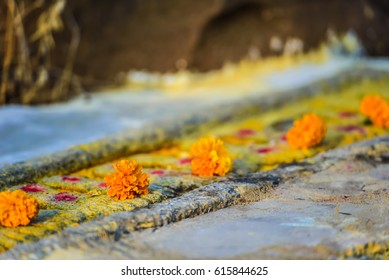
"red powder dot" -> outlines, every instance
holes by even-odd
[[[339,117],[344,118],[351,118],[357,116],[357,113],[348,111],[343,111],[339,113]]]
[[[348,125],[346,126],[342,126],[338,127],[338,130],[344,132],[357,132],[361,134],[365,134],[365,129],[362,127],[354,125]]]
[[[70,202],[77,200],[78,197],[75,195],[70,193],[62,192],[60,193],[59,193],[54,196],[54,200],[57,202],[63,202],[61,201]]]
[[[41,192],[45,190],[46,189],[42,187],[37,184],[29,184],[24,186],[20,189],[26,192],[31,193]]]
[[[100,183],[98,186],[101,188],[106,188],[107,186],[108,185],[104,182]]]
[[[255,150],[257,153],[262,154],[270,153],[270,152],[274,151],[274,148],[270,147],[263,147],[265,148],[260,148]]]
[[[256,131],[251,129],[242,129],[238,131],[237,131],[236,135],[239,137],[245,137],[253,135],[257,132]]]
[[[181,159],[179,162],[179,164],[183,165],[188,164],[191,162],[191,158],[183,158],[185,159]]]
[[[285,133],[284,135],[281,135],[283,136],[279,139],[282,141],[287,141],[287,138]]]
[[[164,170],[155,170],[151,172],[151,174],[156,175],[161,175],[165,173]]]
[[[76,177],[68,176],[62,176],[62,180],[66,182],[77,182],[81,181],[81,179]]]

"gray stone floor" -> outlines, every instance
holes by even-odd
[[[232,194],[229,199],[233,206],[228,203],[219,207],[204,208],[207,214],[199,215],[186,214],[185,205],[190,204],[192,192],[194,197],[200,197],[199,193],[208,191],[205,187],[189,192],[186,201],[178,198],[152,206],[145,215],[136,215],[132,218],[128,214],[112,215],[101,220],[81,225],[74,232],[67,230],[57,236],[31,244],[22,245],[3,254],[0,258],[27,258],[60,259],[333,259],[338,258],[344,250],[352,248],[357,245],[372,242],[381,242],[387,244],[389,238],[389,135],[325,153],[307,161],[282,167],[267,173],[267,177],[260,173],[254,173],[241,178],[230,178],[224,183],[216,183],[213,196],[221,196],[222,201],[228,200],[228,194]],[[158,215],[164,216],[164,205],[180,204],[184,214],[171,210],[170,216],[180,216],[175,223],[156,222],[155,217],[150,221],[155,225],[148,229],[126,226],[135,220],[139,224],[145,223],[141,218],[150,217],[155,209],[160,209]],[[261,195],[236,195],[229,186],[242,184],[253,185],[261,185],[270,176],[282,178],[280,184],[276,183]],[[113,237],[101,238],[101,232],[94,235],[95,228],[118,223],[110,233]],[[215,202],[203,200],[204,205]]]
[[[42,239],[19,245],[0,255],[0,259],[217,259],[334,259],[343,257],[343,252],[364,244],[378,243],[383,245],[382,250],[369,257],[389,257],[389,135],[328,152],[305,161],[286,165],[270,171],[243,175],[231,175],[215,183],[183,192],[179,192],[165,201],[131,211],[117,213],[92,220]],[[83,101],[71,101],[82,103],[70,108],[58,105],[57,109],[41,108],[49,127],[67,119],[67,115],[74,109],[86,114],[92,122],[90,127],[73,136],[80,140],[92,129],[102,134],[93,134],[91,139],[106,134],[111,135],[102,140],[103,145],[89,150],[73,148],[67,151],[16,165],[16,170],[3,168],[2,185],[13,185],[30,180],[40,178],[63,169],[80,168],[75,162],[89,166],[94,164],[104,156],[121,155],[130,140],[149,145],[153,140],[156,146],[181,135],[183,130],[198,126],[201,122],[225,120],[251,107],[271,107],[298,95],[310,95],[313,85],[276,95],[265,95],[260,99],[248,99],[243,104],[234,103],[238,95],[228,97],[224,106],[218,106],[220,111],[202,110],[200,116],[190,113],[206,106],[220,105],[220,95],[205,101],[199,96],[179,99],[179,110],[171,110],[170,98],[160,103],[161,96],[153,95],[122,103],[120,96],[111,103],[107,103],[103,96],[91,102],[98,102],[85,112]],[[153,127],[114,134],[109,129],[124,129],[120,121],[113,126],[99,124],[99,118],[92,120],[97,110],[109,104],[112,120],[121,113],[125,124],[126,117],[137,116],[145,121],[175,115],[180,111],[185,112],[179,120],[179,125],[172,122],[165,128],[166,133],[156,133]],[[35,133],[31,139],[20,134],[21,146],[39,139]],[[84,125],[76,124],[61,131],[62,139],[68,133]],[[342,76],[326,86],[340,86]],[[133,104],[137,109],[127,114],[128,103]],[[142,112],[142,107],[147,107],[149,97],[154,105]],[[50,114],[62,117],[62,121],[51,119]],[[41,152],[40,148],[46,146],[42,141],[35,150]],[[117,104],[121,104],[120,111],[112,113]],[[0,122],[0,130],[7,126],[7,122]],[[347,68],[358,63],[346,63]],[[360,79],[351,73],[350,79]],[[362,63],[363,70],[371,69]],[[81,115],[73,114],[74,121]],[[69,143],[76,139],[69,137]]]

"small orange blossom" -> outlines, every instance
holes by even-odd
[[[369,117],[373,124],[378,127],[384,128],[388,128],[389,126],[389,105],[387,101],[385,99],[378,95],[366,95],[361,102],[360,107],[362,114],[363,114]]]
[[[313,113],[304,115],[300,120],[295,120],[292,128],[287,132],[286,137],[288,142],[291,147],[300,149],[313,147],[321,143],[325,136],[327,128],[325,122],[320,117]]]
[[[223,176],[230,170],[232,165],[232,161],[227,150],[224,145],[223,141],[219,139],[215,139],[214,137],[209,137],[207,138],[202,138],[197,142],[192,145],[190,153],[191,159],[192,157],[191,164],[192,172],[194,175],[205,176],[211,176],[216,175]]]
[[[110,175],[105,177],[105,181],[107,185],[108,189],[108,195],[118,200],[122,200],[126,199],[133,198],[138,195],[144,194],[148,193],[149,178],[148,174],[142,172],[142,167],[134,160],[122,160],[114,165],[116,172]]]
[[[37,215],[39,210],[38,205],[38,201],[33,197],[27,194],[23,190],[18,190],[12,191],[8,190],[0,193],[0,225],[7,227],[16,227],[20,225],[25,225],[29,224],[32,219]]]

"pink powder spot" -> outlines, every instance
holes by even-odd
[[[346,165],[346,169],[349,170],[352,168],[351,165]]]
[[[357,116],[357,113],[348,111],[343,111],[339,113],[339,117],[344,118],[351,118]]]
[[[344,126],[338,127],[338,130],[344,132],[359,132],[361,134],[365,134],[365,132],[364,128],[359,126],[353,125],[346,125],[348,126]]]
[[[62,180],[66,182],[77,182],[81,181],[81,179],[76,177],[68,176],[62,176]]]
[[[255,150],[257,153],[262,154],[270,153],[270,152],[274,151],[274,148],[270,147],[263,147],[265,148],[260,148]]]
[[[179,164],[183,165],[188,164],[191,162],[191,158],[183,158],[185,159],[181,159],[179,162]]]
[[[70,193],[62,192],[60,193],[59,193],[54,196],[54,200],[57,202],[63,202],[61,201],[67,202],[71,202],[77,200],[78,197],[75,195]]]
[[[100,183],[98,186],[101,188],[106,188],[107,186],[108,185],[104,182]]]
[[[286,134],[285,134],[281,136],[280,140],[283,141],[287,141],[287,139]]]
[[[42,187],[37,184],[29,184],[24,186],[20,189],[26,192],[31,193],[41,192],[45,190],[46,189]]]
[[[242,129],[238,131],[237,131],[236,135],[239,137],[245,137],[250,136],[256,134],[256,131],[251,129]]]
[[[161,175],[165,173],[164,170],[155,170],[151,172],[151,174],[156,175]]]

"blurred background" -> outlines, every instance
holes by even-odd
[[[107,1],[85,0],[1,0],[0,5],[0,46],[1,76],[0,105],[13,103],[30,104],[42,104],[66,100],[81,93],[122,84],[131,70],[166,73],[188,70],[195,72],[203,72],[220,68],[228,62],[238,62],[244,59],[257,59],[306,52],[316,48],[333,37],[352,31],[363,47],[363,54],[369,56],[387,56],[389,52],[389,1],[383,0],[172,0],[119,0]]]
[[[151,122],[175,117],[185,113],[197,114],[216,106],[239,101],[249,96],[256,98],[282,91],[289,91],[317,81],[327,80],[344,72],[353,71],[361,65],[389,70],[389,61],[385,57],[389,55],[389,1],[383,0],[140,0],[117,0],[107,1],[85,0],[0,0],[0,166],[63,150],[74,145],[87,143],[124,130],[144,127]]]

